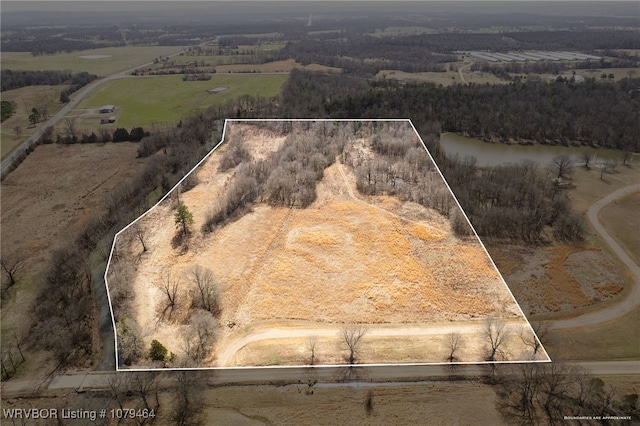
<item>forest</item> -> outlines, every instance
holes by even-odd
[[[623,79],[617,82],[598,82],[591,80],[581,84],[534,81],[520,81],[504,85],[462,85],[443,87],[430,83],[401,83],[393,80],[370,81],[342,75],[323,75],[294,69],[282,93],[282,108],[285,116],[311,117],[323,116],[337,118],[410,118],[416,123],[427,121],[440,121],[442,131],[458,132],[485,140],[506,141],[524,141],[561,145],[579,144],[605,147],[636,152],[640,151],[639,140],[634,136],[640,133],[640,97],[636,89],[640,84],[640,79]]]

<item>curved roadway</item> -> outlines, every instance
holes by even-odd
[[[636,183],[622,188],[609,194],[595,202],[587,211],[587,216],[594,229],[604,240],[618,257],[629,269],[633,275],[633,285],[623,300],[595,311],[574,317],[569,319],[552,321],[552,327],[555,329],[573,328],[596,325],[612,321],[630,312],[640,304],[640,267],[606,230],[599,220],[599,214],[602,208],[611,203],[632,193],[640,190],[640,183]]]

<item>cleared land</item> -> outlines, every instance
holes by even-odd
[[[287,73],[294,69],[303,69],[312,71],[341,72],[340,68],[331,67],[317,64],[311,64],[304,66],[298,63],[293,59],[288,59],[286,60],[270,62],[263,64],[246,64],[220,65],[216,66],[216,72],[221,73],[235,72],[238,73],[261,73],[278,72]]]
[[[149,126],[153,124],[175,123],[185,116],[199,110],[204,110],[209,106],[221,105],[230,100],[239,98],[243,95],[261,96],[268,98],[277,95],[287,78],[287,75],[213,75],[210,81],[182,81],[181,76],[134,77],[113,81],[101,86],[95,94],[81,103],[69,115],[78,116],[78,129],[95,129],[101,127],[98,120],[106,114],[99,115],[97,109],[103,105],[114,104],[117,109],[115,113],[105,115],[117,115],[117,120],[113,127]],[[213,94],[206,91],[219,86],[230,87],[224,92]]]
[[[135,319],[143,331],[146,344],[157,338],[178,356],[185,351],[178,336],[186,335],[193,311],[189,301],[188,275],[195,264],[210,269],[221,286],[220,345],[206,365],[301,365],[301,338],[316,336],[324,364],[341,363],[338,334],[345,323],[367,323],[368,334],[364,337],[362,363],[439,362],[446,359],[444,341],[449,333],[460,330],[466,342],[463,361],[483,361],[481,336],[486,317],[497,317],[505,322],[512,337],[504,345],[506,359],[529,359],[517,332],[529,333],[526,322],[477,239],[461,239],[452,234],[449,220],[434,210],[390,196],[362,196],[356,190],[354,169],[339,161],[325,170],[314,203],[303,209],[256,204],[249,213],[210,234],[193,233],[186,244],[175,246],[175,194],[142,217],[135,225],[145,230],[147,251],[143,251],[131,228],[118,236],[116,246],[118,257],[107,274],[111,294],[121,294],[124,281],[134,297],[126,311],[115,309],[116,320],[125,316]],[[209,213],[233,182],[236,170],[218,171],[222,149],[213,153],[195,172],[197,185],[180,195],[180,202],[188,207],[194,218],[193,230],[201,230]],[[287,136],[236,123],[226,130],[228,139],[241,138],[255,161],[272,157]],[[171,310],[172,319],[162,320],[165,293],[159,288],[169,275],[177,280],[182,306]],[[350,139],[345,157],[372,156],[367,139]],[[261,350],[234,353],[251,342]],[[416,337],[412,345],[406,345],[409,336]],[[135,271],[127,263],[136,258]],[[269,357],[269,352],[277,346],[277,353]]]
[[[430,82],[438,85],[449,86],[455,84],[463,84],[458,71],[434,72],[425,72],[411,73],[398,70],[381,70],[376,76],[376,78],[383,79],[395,79],[403,81],[424,82]],[[488,83],[493,84],[507,83],[507,81],[498,78],[492,74],[484,73],[482,76],[469,73],[468,69],[463,73],[467,83],[482,84]],[[464,64],[458,64],[458,68],[464,66]]]
[[[34,56],[27,52],[2,52],[0,63],[1,69],[24,70],[57,70],[86,71],[99,76],[103,76],[126,70],[146,62],[151,62],[157,57],[169,55],[180,51],[184,47],[170,46],[125,46],[119,47],[96,49],[50,55]]]
[[[2,338],[6,338],[9,331],[23,332],[31,323],[31,308],[36,296],[40,293],[44,271],[54,250],[67,244],[68,238],[76,233],[87,220],[102,213],[105,208],[104,199],[117,185],[134,174],[143,161],[137,157],[137,145],[129,143],[100,145],[42,145],[27,157],[21,165],[2,182],[1,203],[1,224],[2,256],[24,256],[24,268],[18,276],[18,282],[9,292],[3,295],[2,316]],[[31,354],[23,368],[32,377],[37,377],[40,372],[47,368],[35,355]]]

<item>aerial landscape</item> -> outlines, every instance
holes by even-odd
[[[1,324],[2,424],[635,424],[640,422],[640,107],[640,11],[635,2],[81,2],[6,2],[1,8]]]

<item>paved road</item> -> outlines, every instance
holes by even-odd
[[[632,273],[634,282],[629,292],[623,300],[593,312],[588,313],[565,320],[558,320],[552,321],[552,328],[557,329],[573,328],[589,326],[601,324],[613,321],[637,308],[640,303],[640,267],[616,241],[606,230],[599,220],[599,214],[602,208],[610,203],[627,195],[640,190],[640,183],[624,187],[611,193],[595,202],[587,211],[587,216],[594,229],[604,240],[618,257],[629,269]]]
[[[477,364],[458,365],[453,372],[448,364],[421,366],[412,365],[402,366],[380,366],[358,367],[351,370],[345,367],[311,367],[279,368],[248,368],[207,370],[203,373],[210,384],[246,384],[291,383],[305,382],[315,378],[325,386],[343,386],[347,371],[353,373],[350,377],[354,385],[366,382],[396,382],[413,383],[433,378],[449,377],[454,371],[458,376],[477,377],[487,373],[487,365]],[[55,391],[66,390],[84,391],[103,390],[108,388],[109,379],[123,372],[91,372],[57,376],[47,383],[32,381],[10,381],[2,384],[2,394],[5,398],[31,394],[38,391],[47,390]],[[601,376],[640,374],[640,361],[604,361],[602,362],[587,362],[571,363],[571,365],[586,368],[592,375]],[[166,385],[170,385],[169,378],[164,378]]]
[[[45,123],[32,135],[18,147],[0,163],[0,173],[4,173],[16,160],[16,159],[30,147],[35,145],[35,143],[43,134],[48,127],[52,127],[56,122],[60,120],[85,98],[86,96],[99,86],[110,81],[123,78],[128,77],[128,74],[139,68],[151,65],[154,62],[149,62],[136,66],[130,69],[116,73],[93,82],[76,93],[72,100],[63,107],[59,112],[54,115]],[[171,57],[178,55],[184,50],[172,54],[168,56]]]

